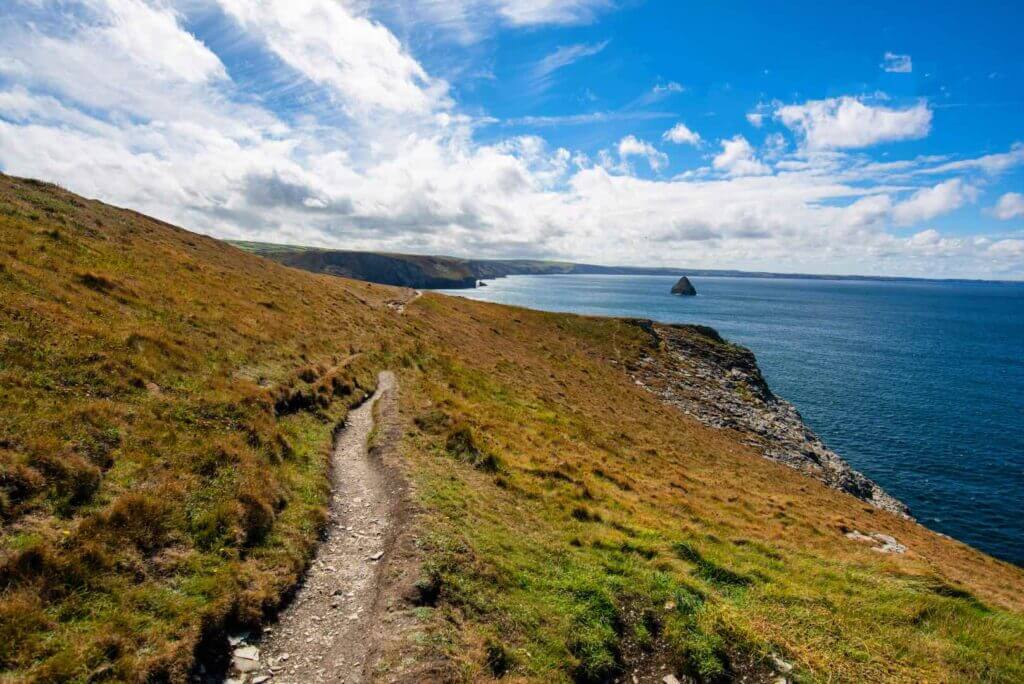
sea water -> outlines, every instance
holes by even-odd
[[[773,392],[794,403],[806,421],[833,450],[908,506],[922,523],[1005,560],[1024,565],[1024,283],[784,279],[721,277],[691,277],[699,296],[682,298],[668,293],[676,278],[659,276],[521,275],[488,281],[484,288],[448,292],[467,297],[546,310],[706,324],[753,351]]]

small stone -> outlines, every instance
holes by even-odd
[[[787,662],[777,655],[772,653],[771,659],[777,671],[783,674],[787,674],[793,670],[793,665]]]
[[[259,669],[259,661],[236,657],[232,659],[234,667],[240,672],[244,673],[253,671]]]
[[[241,646],[243,647],[236,648],[233,653],[234,656],[246,659],[255,660],[259,660],[259,649],[254,646]]]
[[[251,684],[263,684],[271,679],[271,675],[260,675],[255,677],[251,680]]]
[[[679,680],[674,676],[674,675],[670,674],[663,677],[662,680],[663,684],[680,684]]]
[[[234,667],[240,672],[250,672],[259,668],[259,650],[253,646],[245,646],[234,649],[232,659]]]
[[[372,561],[376,561],[383,557],[384,554],[383,551],[379,551],[370,556],[370,560]]]

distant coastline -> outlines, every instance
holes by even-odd
[[[1003,284],[1024,284],[1016,280],[951,278],[931,278],[904,276],[818,274],[675,267],[610,266],[548,260],[512,259],[473,259],[457,257],[330,249],[245,241],[228,241],[238,248],[308,271],[331,274],[381,284],[430,289],[475,289],[479,282],[514,275],[576,275],[697,276],[819,280],[897,282],[981,282]]]

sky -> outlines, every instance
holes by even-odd
[[[1006,2],[706,3],[642,0],[5,0],[0,15],[0,171],[44,180],[220,238],[459,256],[551,258],[593,263],[820,273],[1024,279],[1024,4]]]

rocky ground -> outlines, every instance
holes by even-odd
[[[715,330],[701,326],[671,326],[639,321],[640,325],[651,335],[657,349],[628,368],[637,384],[653,392],[666,402],[709,426],[738,431],[767,458],[785,464],[885,510],[909,517],[909,509],[851,466],[823,443],[821,439],[806,426],[795,407],[772,393],[758,368],[754,355],[747,349],[724,341]]]
[[[374,407],[380,400],[380,413],[395,411],[395,378],[390,372],[381,373],[376,395],[349,414],[334,450],[331,520],[327,538],[323,541],[303,583],[289,607],[260,636],[239,635],[229,639],[233,649],[231,681],[258,684],[265,682],[358,682],[368,678],[372,652],[378,646],[375,610],[379,590],[381,569],[394,516],[395,485],[367,450],[367,442],[374,427]]]

